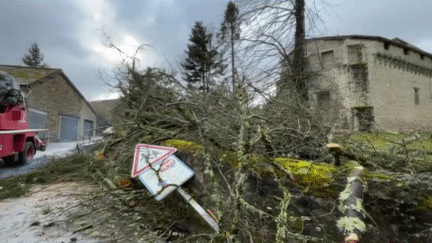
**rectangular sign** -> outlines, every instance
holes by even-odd
[[[175,155],[170,155],[169,157],[163,160],[158,161],[139,175],[139,178],[146,187],[150,192],[151,194],[155,196],[156,200],[160,200],[166,197],[170,193],[176,189],[193,176],[194,174],[193,170],[192,170],[179,159]],[[169,186],[163,189],[163,185],[172,184],[177,186]]]

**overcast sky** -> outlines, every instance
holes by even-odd
[[[110,70],[122,59],[115,51],[107,49],[102,43],[102,29],[112,37],[114,43],[127,53],[132,53],[140,44],[149,44],[153,46],[142,52],[140,66],[167,66],[169,62],[174,65],[182,60],[194,22],[201,21],[207,26],[213,25],[217,29],[220,25],[228,0],[146,0],[124,1],[80,0],[54,0],[48,1],[0,0],[0,64],[11,65],[23,65],[22,58],[32,43],[36,41],[45,56],[44,60],[50,67],[63,69],[65,73],[89,101],[116,97],[98,76],[98,69]],[[428,52],[432,53],[432,1],[419,1],[377,0],[373,1],[355,0],[326,0],[327,5],[323,8],[319,3],[317,7],[325,26],[320,24],[318,30],[309,33],[310,37],[355,34],[383,36],[390,39],[398,37]]]

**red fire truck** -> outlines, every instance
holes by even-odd
[[[29,159],[32,159],[36,153],[36,149],[44,151],[46,149],[47,143],[38,138],[37,134],[40,132],[47,132],[47,129],[29,129],[27,108],[24,102],[24,100],[16,82],[13,77],[3,72],[0,72],[0,161],[3,161],[7,166],[27,163]]]

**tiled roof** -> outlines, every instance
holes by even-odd
[[[23,66],[0,65],[0,71],[3,71],[14,77],[19,84],[30,84],[34,82],[44,78],[56,72],[61,72],[61,69],[51,68],[35,68]]]

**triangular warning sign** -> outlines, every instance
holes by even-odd
[[[150,168],[150,164],[154,164],[165,159],[171,155],[177,150],[176,148],[159,146],[142,144],[137,144],[135,151],[132,172],[130,176],[135,177]]]

